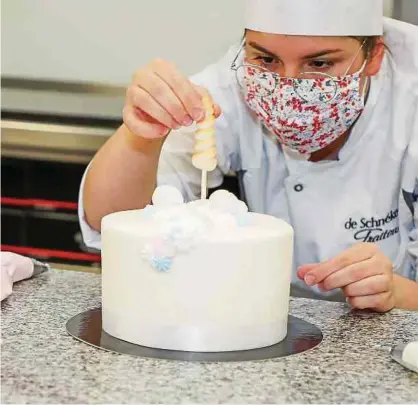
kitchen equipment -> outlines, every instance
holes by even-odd
[[[2,250],[8,251],[53,263],[80,265],[90,268],[100,266],[100,255],[83,244],[77,214],[77,204],[80,182],[87,165],[98,149],[105,143],[122,121],[121,114],[125,96],[124,88],[80,83],[69,83],[2,77],[2,143],[2,198],[2,231],[1,240]]]

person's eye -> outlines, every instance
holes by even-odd
[[[323,70],[331,68],[335,65],[334,62],[330,61],[318,60],[311,60],[313,61],[309,62],[309,67],[315,69],[319,70]]]
[[[258,56],[254,58],[257,62],[260,62],[264,64],[270,64],[277,63],[277,59],[273,57],[269,56]]]

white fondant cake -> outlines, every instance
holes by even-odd
[[[104,218],[102,225],[102,255],[103,329],[112,336],[140,345],[156,348],[187,351],[211,352],[244,350],[270,346],[284,339],[287,333],[287,324],[293,251],[293,228],[283,221],[266,215],[249,213],[245,204],[226,191],[218,191],[208,199],[185,204],[179,192],[170,186],[161,186],[154,192],[153,205],[141,210],[114,213]]]

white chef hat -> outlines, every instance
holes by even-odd
[[[383,34],[383,0],[247,0],[246,17],[246,28],[251,30],[275,34],[318,36],[374,36]]]

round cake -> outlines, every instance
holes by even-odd
[[[287,326],[293,251],[293,228],[278,218],[248,212],[246,205],[232,194],[223,190],[215,192],[209,199],[185,203],[179,191],[169,186],[161,186],[154,192],[153,203],[144,209],[114,213],[105,217],[102,223],[102,319],[104,331],[113,336],[132,343],[148,347],[181,351],[216,352],[246,350],[270,346],[283,340],[287,333]]]

